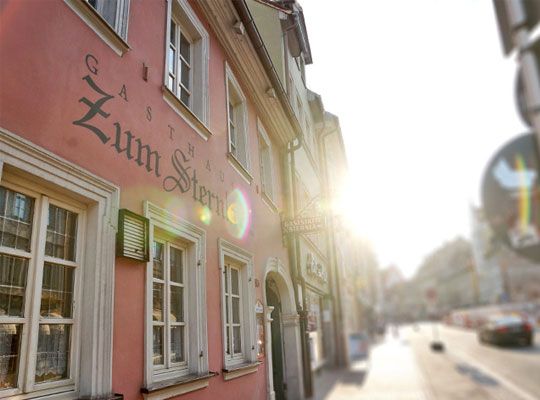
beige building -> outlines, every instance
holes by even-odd
[[[339,179],[347,169],[344,146],[337,117],[325,111],[321,97],[308,89],[305,66],[313,62],[302,9],[298,3],[261,0],[247,0],[249,9],[283,89],[282,93],[269,92],[268,96],[287,96],[303,138],[281,150],[281,161],[284,167],[284,192],[289,194],[287,211],[283,215],[283,219],[326,218],[326,229],[286,235],[284,239],[288,247],[292,279],[298,312],[302,344],[303,393],[307,398],[312,395],[312,383],[313,373],[327,365],[343,364],[346,360],[346,341],[342,318],[344,307],[340,286],[344,271],[354,264],[354,247],[336,233],[338,227],[330,206],[340,183]],[[287,369],[286,360],[280,360],[280,355],[276,354],[273,364],[272,384],[276,400],[284,396],[283,386],[290,387],[279,371]],[[279,341],[279,325],[287,322],[277,320],[278,315],[272,315],[273,332],[272,340]],[[267,295],[275,293],[272,287],[267,287]],[[288,343],[284,342],[284,352],[286,355]],[[270,301],[269,306],[279,307]],[[350,310],[350,304],[346,304],[345,309]]]

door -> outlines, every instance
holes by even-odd
[[[272,320],[271,325],[272,351],[272,361],[273,381],[275,396],[276,400],[285,400],[284,379],[283,356],[282,325],[281,327],[281,306],[275,283],[273,286],[270,281],[267,281],[266,293],[267,299],[267,304],[274,307],[271,316]]]

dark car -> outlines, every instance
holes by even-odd
[[[523,344],[529,346],[533,345],[533,328],[528,322],[517,316],[498,316],[489,318],[487,322],[479,329],[478,334],[479,341],[484,343],[488,342],[496,344]]]

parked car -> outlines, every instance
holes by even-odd
[[[478,340],[483,343],[489,342],[495,344],[523,344],[529,346],[533,345],[533,327],[526,321],[518,316],[506,316],[503,315],[490,317],[478,331]]]

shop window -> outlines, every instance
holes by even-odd
[[[253,256],[249,253],[231,243],[220,238],[219,244],[220,258],[220,266],[222,273],[221,286],[222,302],[224,376],[226,380],[251,373],[256,371],[259,363],[257,355],[256,342],[256,325],[253,274]]]
[[[44,396],[54,396],[62,392],[65,399],[84,397],[105,397],[111,394],[110,380],[111,376],[110,356],[112,349],[112,287],[103,283],[113,281],[114,261],[114,231],[112,227],[116,218],[118,191],[116,187],[89,174],[57,157],[50,156],[34,145],[21,141],[14,135],[2,130],[0,138],[0,397],[32,398]],[[98,385],[92,385],[97,379],[104,382]]]
[[[145,202],[145,215],[150,221],[150,237],[152,245],[152,257],[147,266],[146,311],[146,385],[142,390],[150,399],[154,393],[159,398],[161,389],[166,388],[176,395],[207,386],[209,377],[207,347],[206,316],[205,231],[150,202]]]
[[[64,0],[70,7],[77,14],[89,25],[91,29],[107,43],[118,55],[122,55],[131,48],[126,42],[127,38],[130,0]]]
[[[227,64],[226,65],[227,99],[228,135],[228,149],[229,159],[232,161],[235,168],[245,179],[251,182],[252,178],[249,172],[250,168],[249,148],[248,127],[247,104],[246,99],[235,77]]]
[[[209,36],[193,10],[186,0],[168,0],[168,15],[166,53],[166,62],[164,88],[164,98],[204,139],[208,139],[210,133],[208,129],[209,111],[208,78],[209,70]]]
[[[259,157],[261,178],[261,188],[263,195],[271,204],[273,207],[274,201],[274,188],[273,175],[274,177],[272,150],[271,142],[260,120],[258,120]]]

